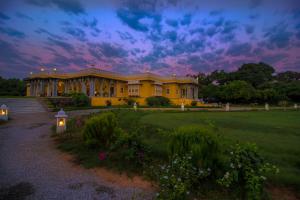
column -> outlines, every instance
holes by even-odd
[[[52,82],[52,96],[56,97],[57,95],[57,79],[54,79]]]
[[[101,97],[103,97],[103,78],[101,78],[99,82],[100,86],[99,95]]]
[[[67,94],[68,92],[68,80],[65,80],[64,83],[64,93]]]
[[[90,93],[89,96],[91,97],[95,95],[95,79],[94,78],[90,78],[89,81],[90,91],[89,89]]]
[[[86,94],[86,86],[84,78],[82,78],[81,81],[81,92],[85,94]]]
[[[30,96],[34,96],[34,91],[33,93],[34,90],[33,89],[34,85],[33,87],[33,81],[30,81]]]
[[[51,83],[50,78],[47,82],[47,95],[48,97],[51,96]]]
[[[40,89],[39,87],[40,95],[41,96],[43,96],[44,92],[44,80],[40,80],[40,85],[39,83]]]
[[[111,97],[111,89],[110,91],[111,85],[111,80],[109,80],[108,93],[108,97]]]

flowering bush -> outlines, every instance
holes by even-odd
[[[102,161],[106,159],[107,155],[105,152],[100,152],[98,156],[100,161]]]
[[[128,134],[124,132],[122,135],[121,133],[115,143],[111,146],[110,151],[119,153],[121,158],[132,163],[136,166],[142,166],[144,163],[146,159],[146,155],[148,151],[146,147],[142,142],[141,140],[135,132],[130,134]]]
[[[249,144],[243,145],[236,144],[230,153],[230,160],[229,169],[219,181],[218,179],[218,183],[224,186],[229,187],[234,186],[241,187],[242,195],[244,199],[249,199],[254,200],[261,199],[263,190],[263,184],[266,179],[266,174],[269,172],[273,172],[278,173],[279,169],[275,166],[265,162],[259,154],[257,148],[255,144]]]
[[[188,198],[193,187],[197,185],[199,180],[207,177],[210,173],[210,168],[203,170],[205,169],[196,168],[192,163],[192,158],[191,154],[187,154],[183,156],[174,155],[169,164],[160,166],[160,169],[157,175],[159,181],[160,191],[157,195],[157,199],[170,200],[183,200]]]

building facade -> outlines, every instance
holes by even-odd
[[[124,75],[92,68],[72,73],[61,73],[53,72],[49,73],[44,71],[37,74],[32,74],[26,79],[27,85],[27,96],[36,96],[55,97],[74,92],[80,92],[85,94],[91,98],[91,104],[94,106],[101,106],[106,105],[107,100],[111,101],[112,105],[119,105],[126,104],[126,102],[129,98],[133,99],[141,105],[146,105],[145,98],[152,96],[163,96],[169,98],[173,104],[178,105],[182,103],[187,104],[198,100],[198,83],[196,79],[187,77],[178,77],[175,75],[168,77],[159,76],[148,72],[134,75]]]

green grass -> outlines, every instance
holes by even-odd
[[[261,150],[262,154],[266,157],[267,160],[277,165],[281,170],[280,174],[270,178],[277,184],[293,186],[300,188],[300,160],[300,112],[292,111],[272,111],[268,112],[189,112],[183,113],[175,112],[151,113],[145,114],[140,118],[140,122],[146,124],[153,125],[168,129],[172,129],[186,125],[192,125],[212,123],[218,128],[218,132],[223,136],[225,142],[229,144],[235,142],[255,142]]]

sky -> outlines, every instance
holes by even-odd
[[[208,73],[217,70],[234,71],[244,63],[255,62],[264,62],[274,67],[277,72],[290,70],[295,71],[300,71],[300,0],[149,0],[11,0],[0,2],[0,76],[8,78],[16,77],[21,78],[27,77],[30,72],[37,73],[42,67],[51,72],[55,67],[59,72],[70,72],[92,67],[126,74],[150,72],[162,75],[176,74],[181,75],[203,73]]]

